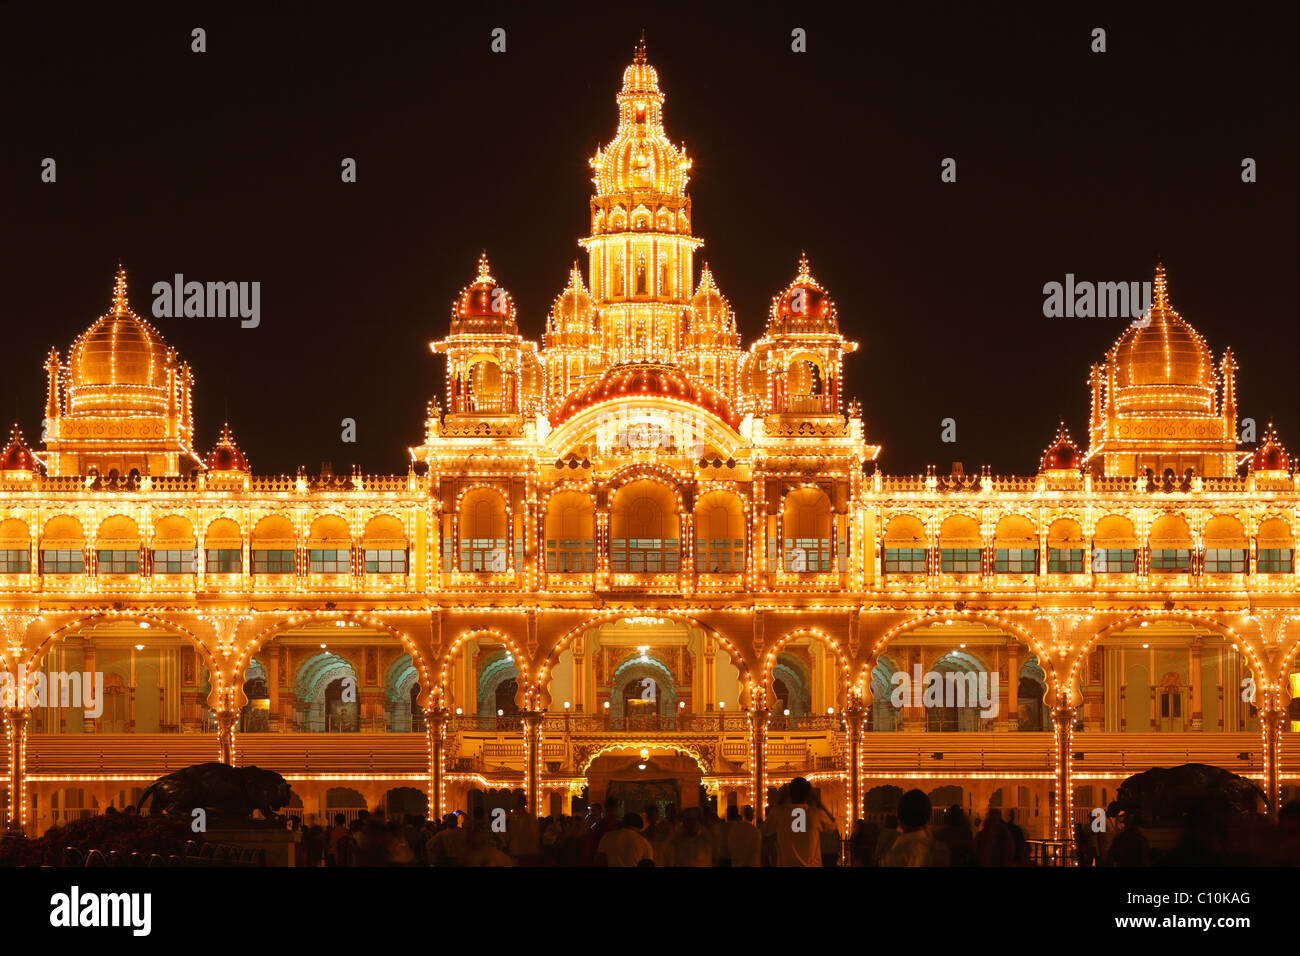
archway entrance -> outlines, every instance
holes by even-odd
[[[646,747],[639,751],[606,753],[595,757],[587,771],[589,801],[602,803],[611,797],[619,801],[618,813],[643,813],[652,806],[665,815],[670,804],[678,808],[698,805],[702,774],[699,766],[692,757],[673,751]]]

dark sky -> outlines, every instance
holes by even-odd
[[[1044,319],[1042,284],[1065,279],[1146,280],[1163,255],[1173,303],[1219,353],[1230,344],[1239,358],[1240,415],[1276,421],[1292,452],[1300,450],[1297,315],[1297,13],[1295,4],[1026,6],[909,4],[847,12],[792,2],[766,5],[458,5],[232,7],[226,4],[5,10],[0,30],[5,126],[0,142],[6,408],[31,434],[40,430],[46,349],[62,350],[106,307],[118,257],[128,266],[136,312],[149,314],[152,283],[169,277],[262,282],[262,326],[243,330],[236,319],[158,319],[156,325],[196,370],[197,444],[206,450],[227,415],[259,473],[359,462],[366,471],[405,471],[406,448],[421,439],[426,400],[443,394],[440,365],[426,343],[446,333],[450,300],[471,277],[481,248],[519,304],[524,332],[537,336],[588,226],[589,156],[616,128],[615,94],[641,28],[665,92],[667,132],[693,155],[694,230],[749,343],[761,331],[771,296],[792,278],[801,248],[838,303],[843,329],[863,344],[848,368],[886,472],[989,463],[1000,473],[1032,471],[1060,416],[1085,440],[1088,368],[1123,330],[1123,319]],[[358,159],[359,183],[340,183],[341,158]],[[957,445],[940,444],[940,419],[957,419]],[[957,184],[939,182],[941,158],[958,160]],[[807,29],[809,52],[790,53],[791,28]],[[44,156],[57,158],[57,184],[38,181]],[[208,53],[190,53],[192,27],[207,29]],[[1090,30],[1106,28],[1108,53],[1090,53]],[[1257,159],[1259,182],[1241,183],[1241,158]],[[358,443],[341,443],[341,418],[357,419]],[[507,53],[491,54],[489,31],[507,29]]]

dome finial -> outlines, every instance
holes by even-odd
[[[801,250],[799,265],[798,279],[803,280],[811,278],[810,267],[807,255],[805,250]]]
[[[1154,309],[1165,310],[1170,309],[1167,287],[1166,271],[1162,260],[1158,259],[1155,272],[1152,304]]]
[[[485,249],[480,255],[477,267],[477,275],[479,279],[491,279],[490,266]]]
[[[644,27],[641,32],[639,43],[634,50],[634,63],[639,64],[644,64],[647,62],[646,55],[645,32]]]
[[[119,261],[116,273],[113,297],[113,305],[114,315],[124,315],[128,310],[126,273],[123,264]]]

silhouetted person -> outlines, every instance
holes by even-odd
[[[890,867],[924,867],[947,866],[950,860],[947,847],[933,838],[926,829],[931,813],[932,806],[928,796],[922,790],[914,789],[903,794],[898,804],[898,819],[902,831],[881,859],[880,865]]]
[[[976,840],[976,853],[978,864],[985,867],[1003,867],[1012,865],[1015,859],[1015,843],[1010,829],[1002,820],[1000,808],[990,808]]]
[[[960,806],[952,805],[945,813],[945,824],[934,832],[934,838],[948,847],[950,866],[975,866],[977,862],[974,834],[966,817]]]

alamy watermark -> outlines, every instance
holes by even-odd
[[[161,281],[154,284],[151,290],[155,297],[152,308],[154,318],[176,318],[183,317],[216,318],[239,317],[243,328],[257,328],[260,323],[260,281],[228,282],[211,282],[185,281],[183,274],[175,274],[173,282]]]
[[[1073,318],[1126,318],[1138,320],[1137,324],[1142,324],[1152,303],[1152,282],[1104,282],[1076,281],[1073,273],[1067,273],[1064,283],[1051,281],[1043,285],[1043,316],[1050,318],[1068,317]]]
[[[0,707],[13,708],[20,692],[24,694],[27,708],[61,707],[82,709],[86,717],[94,719],[102,716],[104,699],[104,672],[65,672],[57,671],[28,673],[26,667],[20,665],[16,676],[8,671],[0,672]]]
[[[915,664],[911,675],[901,670],[891,675],[891,682],[894,686],[890,696],[890,702],[894,708],[913,707],[936,708],[963,707],[978,707],[982,718],[996,718],[999,712],[999,674],[983,672],[928,671],[923,674],[920,665]]]

